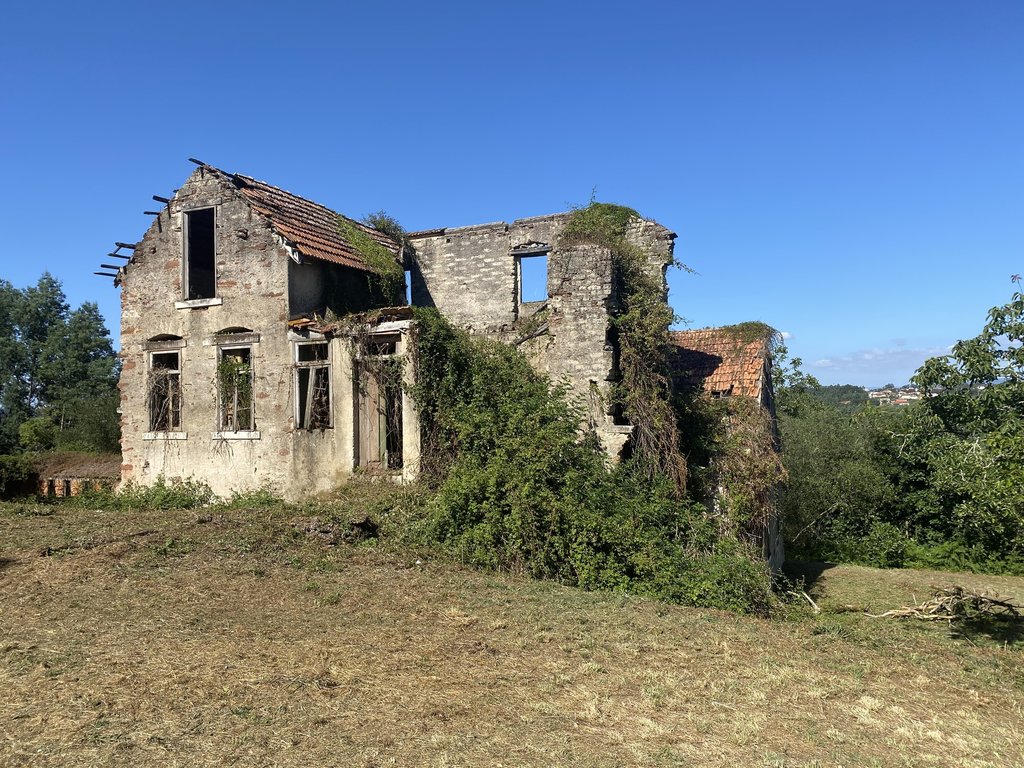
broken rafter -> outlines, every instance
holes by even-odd
[[[160,215],[161,211],[143,211],[144,215]]]
[[[129,260],[133,257],[113,252],[109,252],[106,256],[127,260],[125,261]]]
[[[130,243],[126,243],[115,241],[115,246],[119,249],[123,248],[125,249],[134,250],[138,244]]]
[[[209,167],[208,164],[200,160],[189,157],[188,161],[202,167]]]
[[[96,275],[113,278],[117,278],[119,276],[118,275],[114,273],[100,272],[95,272],[92,274]]]
[[[161,196],[156,195],[152,195],[152,199],[156,201],[161,203],[168,204],[171,202],[170,198],[166,198]]]
[[[101,263],[99,267],[104,268],[118,270],[121,268],[121,265],[116,265]]]

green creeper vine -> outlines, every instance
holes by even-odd
[[[404,272],[401,263],[394,253],[367,233],[363,227],[351,220],[339,215],[338,226],[342,236],[346,242],[359,256],[363,262],[372,272],[385,299],[392,302],[403,296],[404,286]],[[392,233],[381,229],[386,234],[393,237]],[[401,246],[402,240],[396,241]]]
[[[677,416],[672,404],[669,328],[675,317],[667,302],[661,273],[653,264],[649,252],[629,241],[627,234],[630,223],[641,218],[634,209],[611,204],[594,202],[574,211],[560,239],[560,246],[586,243],[604,246],[610,250],[620,299],[620,308],[610,321],[618,333],[621,379],[612,386],[611,398],[633,429],[631,440],[634,460],[650,479],[660,474],[669,479],[679,497],[685,492],[687,477],[687,461],[680,450]]]

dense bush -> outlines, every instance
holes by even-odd
[[[911,566],[990,571],[1019,571],[1024,560],[1024,296],[1016,292],[1008,304],[990,310],[988,323],[977,337],[956,343],[949,355],[927,360],[913,380],[930,396],[909,407],[869,407],[850,417],[815,396],[816,381],[797,376],[803,391],[789,391],[783,382],[780,425],[790,482],[782,497],[790,555],[890,566]]]
[[[678,496],[673,481],[640,465],[638,457],[610,471],[594,436],[579,434],[581,413],[570,403],[566,390],[535,371],[517,349],[457,332],[433,310],[417,310],[416,396],[425,437],[423,464],[426,479],[437,491],[425,510],[424,535],[469,564],[558,580],[590,589],[619,589],[685,603],[766,612],[770,603],[770,582],[765,565],[736,540],[724,539],[708,520],[706,507]]]
[[[34,492],[35,472],[29,459],[23,456],[15,455],[0,455],[0,499],[8,499],[16,496],[27,495]]]

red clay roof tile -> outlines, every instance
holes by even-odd
[[[760,399],[764,385],[766,360],[769,351],[770,337],[766,336],[750,339],[736,333],[734,329],[725,327],[670,332],[671,341],[676,347],[672,360],[674,379],[686,385],[701,387],[707,392],[713,394],[718,393]]]
[[[343,217],[398,257],[400,247],[391,238],[379,231],[342,215],[324,206],[248,176],[229,173],[205,164],[202,167],[220,174],[234,184],[253,208],[268,219],[273,229],[303,256],[342,265],[369,272],[375,271],[353,245],[346,240],[338,220]]]

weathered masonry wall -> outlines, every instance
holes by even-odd
[[[217,495],[266,487],[290,497],[328,490],[340,484],[354,472],[352,417],[354,405],[350,347],[347,338],[330,340],[332,427],[327,429],[294,430],[295,402],[294,343],[317,339],[286,331],[290,315],[289,272],[299,272],[292,253],[260,214],[253,211],[230,182],[201,168],[190,177],[140,241],[122,277],[122,480],[147,485],[162,477],[169,482],[195,477],[208,483]],[[183,231],[186,211],[211,207],[215,209],[216,298],[187,301],[184,296]],[[220,348],[227,342],[251,350],[254,414],[253,429],[221,430],[217,370]],[[148,391],[152,354],[175,351],[180,359],[181,421],[177,428],[151,432]],[[318,282],[330,265],[308,271],[319,279],[296,285],[291,299],[304,309],[324,298]],[[343,281],[348,275],[338,275],[332,281]]]
[[[537,369],[568,382],[609,453],[617,456],[630,432],[628,426],[617,424],[608,406],[609,387],[617,371],[617,343],[610,329],[610,316],[619,308],[611,254],[607,248],[586,244],[560,247],[557,242],[571,214],[565,213],[514,221],[417,233],[411,236],[413,252],[410,262],[412,304],[435,307],[455,324],[476,333],[491,335],[510,343],[521,344]],[[674,234],[655,222],[637,219],[632,224],[626,237],[650,253],[649,269],[664,281],[664,273],[672,258]],[[547,301],[521,303],[519,254],[547,252]]]

